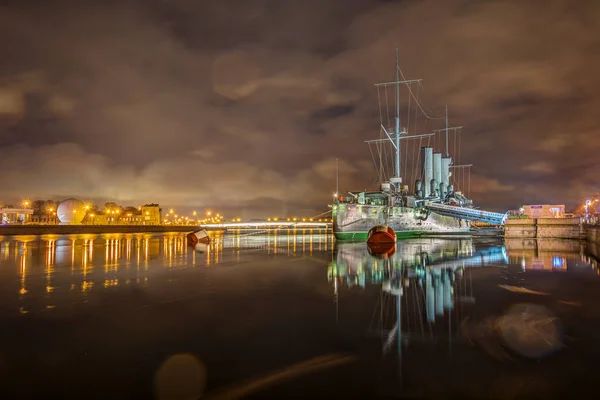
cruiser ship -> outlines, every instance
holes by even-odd
[[[381,116],[381,138],[367,141],[368,145],[374,144],[378,147],[380,168],[379,175],[381,179],[379,190],[373,191],[348,192],[348,196],[342,196],[336,192],[332,209],[333,229],[336,239],[361,241],[366,240],[369,230],[378,225],[388,226],[394,230],[397,238],[402,238],[427,235],[472,235],[471,221],[479,221],[494,225],[503,225],[508,214],[481,211],[475,208],[472,202],[461,191],[455,190],[452,174],[453,168],[470,167],[471,165],[453,165],[453,160],[449,153],[449,132],[459,128],[449,128],[447,115],[438,119],[445,119],[446,128],[423,134],[408,134],[406,127],[401,129],[399,90],[401,85],[406,85],[410,96],[408,100],[416,104],[415,112],[420,111],[429,119],[437,119],[428,116],[411,86],[416,83],[420,84],[420,80],[401,80],[397,52],[396,59],[396,81],[376,84],[379,95],[380,88],[386,91],[385,104],[380,99],[379,104],[387,109],[387,86],[395,86],[395,126],[386,128]],[[405,140],[439,135],[440,148],[445,133],[446,153],[440,151],[434,152],[434,147],[424,146],[419,149],[418,165],[415,170],[419,169],[412,192],[404,182],[401,173],[401,143]],[[395,160],[394,175],[387,180],[383,180],[382,151],[383,146],[391,147]],[[456,131],[453,138],[456,142]]]

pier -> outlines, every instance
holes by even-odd
[[[565,239],[586,240],[587,242],[600,244],[600,225],[592,225],[584,223],[580,218],[533,218],[531,219],[508,219],[505,224],[504,229],[504,235],[507,240],[512,239]]]
[[[244,222],[222,223],[201,224],[199,227],[203,229],[305,229],[323,229],[330,228],[333,224],[326,222],[289,222]]]
[[[546,238],[569,239],[585,239],[585,229],[579,218],[529,218],[525,219],[507,219],[505,225],[505,238]]]
[[[288,229],[326,229],[331,227],[331,223],[319,222],[237,222],[235,223],[219,223],[196,225],[122,225],[118,224],[110,225],[90,225],[86,224],[72,225],[36,225],[32,224],[24,225],[8,225],[0,226],[0,236],[25,235],[34,235],[55,234],[59,235],[78,234],[96,234],[119,233],[155,233],[178,232],[191,232],[200,229],[213,230],[226,230],[230,229],[251,230]]]

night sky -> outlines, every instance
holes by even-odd
[[[17,203],[23,198],[60,199],[71,196],[102,203],[108,199],[127,204],[158,202],[165,207],[219,209],[228,216],[307,215],[325,210],[335,190],[335,158],[339,158],[341,191],[375,188],[377,176],[366,139],[380,137],[376,82],[394,80],[395,48],[399,48],[401,70],[407,78],[421,78],[433,111],[449,106],[450,126],[463,125],[460,161],[472,163],[471,196],[483,209],[502,210],[518,208],[521,204],[550,203],[574,205],[600,189],[600,100],[600,1],[498,1],[252,0],[209,0],[0,1],[0,203]]]

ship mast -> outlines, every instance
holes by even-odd
[[[398,48],[396,48],[396,100],[395,137],[396,142],[395,167],[396,177],[399,178],[401,177],[400,164],[400,128],[399,93],[399,88],[400,84],[399,77],[399,57]]]

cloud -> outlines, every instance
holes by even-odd
[[[514,186],[502,183],[496,179],[490,178],[485,177],[474,174],[471,179],[471,192],[476,193],[497,194],[497,192],[503,192],[515,190]]]
[[[36,188],[35,197],[58,200],[73,197],[95,200],[100,203],[111,200],[133,205],[155,201],[176,206],[192,207],[201,205],[233,209],[245,209],[247,203],[264,202],[269,203],[278,202],[279,206],[290,203],[300,207],[307,207],[312,212],[325,208],[334,187],[335,171],[335,159],[325,159],[301,170],[290,180],[277,171],[260,168],[246,161],[208,161],[193,155],[157,160],[142,168],[136,168],[131,165],[115,165],[105,156],[86,152],[80,145],[72,143],[63,143],[49,146],[33,147],[20,145],[8,148],[5,157],[0,158],[0,170],[4,171],[2,178],[2,192],[19,193],[21,197],[33,197],[28,188]],[[339,160],[342,177],[349,177],[355,170],[347,160]],[[328,185],[329,190],[322,192],[313,189]]]
[[[16,115],[19,116],[23,114],[25,106],[25,102],[22,93],[16,90],[6,88],[0,92],[0,115],[7,116],[12,116]]]
[[[598,185],[593,170],[598,151],[595,88],[600,86],[600,54],[597,50],[599,3],[558,1],[541,6],[534,2],[478,2],[450,1],[388,2],[361,0],[305,2],[203,2],[154,0],[92,3],[63,0],[49,4],[14,3],[0,11],[0,50],[8,56],[0,66],[0,164],[14,166],[8,175],[0,174],[0,186],[5,197],[75,194],[197,206],[222,202],[261,214],[264,205],[320,210],[331,196],[335,174],[334,158],[340,158],[340,191],[374,186],[376,173],[365,139],[380,137],[378,99],[373,83],[394,79],[395,47],[399,48],[401,69],[407,78],[423,78],[422,86],[412,85],[426,112],[434,118],[443,115],[444,104],[449,106],[450,124],[464,126],[462,136],[449,139],[455,163],[474,163],[471,191],[479,206],[505,209],[534,200],[557,199],[556,186],[582,194]],[[416,110],[411,98],[412,113],[402,112],[401,121],[414,134],[445,126],[443,120],[428,119]],[[404,180],[412,184],[415,178],[413,165],[418,163],[416,148],[427,140],[403,143]],[[445,151],[445,138],[439,136],[429,142],[439,151]],[[390,91],[379,98],[392,111],[394,98]],[[402,111],[409,103],[406,91],[401,99]]]
[[[533,163],[529,164],[524,167],[524,170],[536,173],[545,174],[549,174],[553,172],[554,172],[554,167],[550,164],[548,162],[542,161],[538,161]]]

